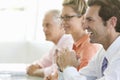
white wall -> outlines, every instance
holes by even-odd
[[[4,42],[6,43],[0,43],[0,63],[31,63],[36,60],[41,58],[45,53],[49,52],[50,48],[54,45],[52,43],[48,42],[44,43],[34,42],[6,42],[8,43]]]
[[[50,42],[46,42],[45,39],[45,37],[42,28],[42,21],[43,17],[46,12],[47,11],[51,9],[61,9],[62,0],[0,0],[0,63],[30,63],[39,58],[44,54],[42,53],[48,52],[52,44]]]
[[[61,9],[62,4],[62,0],[0,0],[0,42],[11,41],[44,41],[45,43],[45,38],[42,27],[42,21],[43,17],[46,12],[47,11],[51,9]]]

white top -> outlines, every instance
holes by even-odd
[[[64,70],[63,75],[64,80],[120,80],[120,37],[118,37],[111,45],[107,50],[106,52],[104,49],[101,49],[98,54],[94,57],[88,65],[88,66],[85,67],[78,72],[77,72],[76,68],[72,67],[68,67]],[[102,76],[101,70],[102,64],[104,57],[106,57],[108,61],[108,66],[105,70],[104,72],[104,76]]]

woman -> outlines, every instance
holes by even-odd
[[[62,15],[61,13],[62,24],[64,27],[66,34],[71,34],[74,40],[73,49],[76,53],[77,57],[80,61],[79,66],[77,68],[78,70],[82,68],[88,64],[88,63],[91,59],[97,52],[100,47],[100,46],[101,45],[97,44],[90,43],[90,39],[89,37],[90,33],[87,32],[84,27],[84,16],[87,6],[85,0],[64,0],[63,4]]]

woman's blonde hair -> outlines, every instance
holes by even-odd
[[[62,5],[65,6],[70,6],[77,14],[82,15],[86,12],[87,5],[85,0],[64,0]]]

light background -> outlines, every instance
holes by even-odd
[[[61,6],[62,0],[0,0],[0,41],[4,42],[9,41],[40,41],[41,42],[45,41],[44,32],[43,34],[42,27],[42,20],[45,13],[47,11],[51,9],[61,9]]]
[[[51,9],[61,9],[62,5],[62,0],[0,0],[0,63],[31,63],[36,60],[41,58],[45,53],[49,52],[50,48],[54,45],[52,43],[45,41],[45,38],[42,27],[42,21],[43,17],[46,12],[47,11]]]

